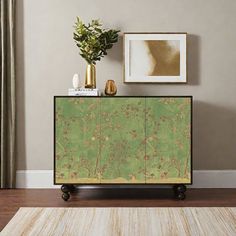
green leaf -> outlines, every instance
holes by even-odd
[[[96,61],[100,61],[102,57],[107,54],[106,50],[111,49],[114,43],[118,42],[118,34],[119,30],[110,29],[106,29],[102,28],[102,25],[98,19],[92,21],[86,25],[85,25],[79,17],[77,17],[76,20],[74,27],[73,38],[74,39],[76,44],[80,50],[80,55],[89,63],[94,63],[94,65]]]

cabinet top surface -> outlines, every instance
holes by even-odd
[[[83,97],[84,99],[84,97],[89,98],[97,98],[95,97],[100,98],[189,98],[193,99],[193,96],[191,95],[178,95],[180,96],[174,95],[170,95],[172,96],[166,95],[149,96],[142,95],[144,96],[124,96],[126,95],[118,96],[77,96],[61,95],[55,95],[54,98],[79,98]]]

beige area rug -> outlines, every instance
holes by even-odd
[[[2,236],[7,236],[30,235],[35,236],[40,235],[44,236],[53,235],[58,236],[62,235],[69,236],[85,236],[89,235],[100,236],[144,236],[161,235],[165,236],[180,235],[190,235],[223,236],[227,235],[232,236],[236,236],[236,208],[216,208],[211,208],[21,208],[3,230],[0,234]]]

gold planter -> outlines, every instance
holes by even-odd
[[[108,80],[106,83],[105,90],[105,94],[109,96],[114,96],[117,92],[117,88],[114,80]]]
[[[94,64],[88,64],[87,67],[86,71],[85,84],[85,88],[89,88],[93,89],[96,88],[96,68]]]

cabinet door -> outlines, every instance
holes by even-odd
[[[69,183],[100,183],[99,169],[100,159],[100,149],[99,147],[100,143],[99,139],[100,137],[100,103],[99,98],[56,98],[55,107],[55,117],[56,121],[55,134],[56,137],[55,142],[55,153],[56,163],[55,167],[56,175],[56,184]]]
[[[145,183],[145,159],[144,161],[145,153],[145,99],[132,97],[128,98],[129,97],[123,98],[119,97],[109,98],[101,98],[101,171],[101,183]]]
[[[146,98],[146,183],[190,183],[191,181],[190,169],[191,163],[191,109],[191,98]]]

